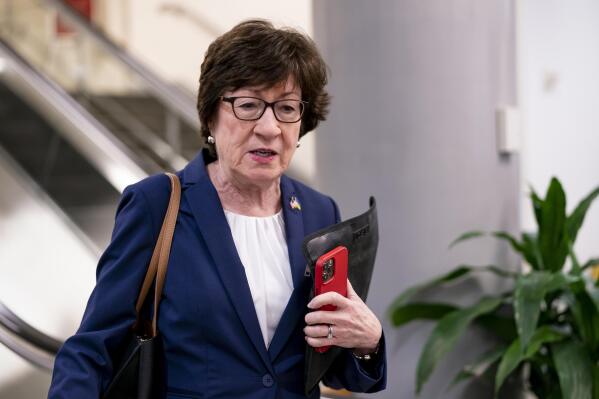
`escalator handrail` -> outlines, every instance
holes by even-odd
[[[128,52],[114,42],[109,38],[99,29],[87,21],[76,11],[72,7],[62,0],[44,0],[50,5],[56,9],[60,16],[64,18],[79,31],[99,44],[128,68],[134,72],[145,81],[152,92],[163,105],[173,112],[180,116],[186,123],[195,128],[199,128],[199,122],[194,100],[189,96],[167,83]]]
[[[52,371],[55,356],[44,351],[39,350],[16,338],[2,329],[0,327],[0,343],[19,356],[33,365],[45,370]]]
[[[137,156],[133,153],[74,99],[60,87],[49,79],[34,69],[12,49],[10,45],[0,38],[0,77],[10,89],[17,93],[41,114],[54,124],[62,127],[56,130],[86,157],[116,190],[122,192],[127,185],[145,178],[148,174]]]
[[[63,344],[63,342],[41,332],[20,318],[5,305],[4,303],[0,302],[0,326],[17,336],[31,345],[52,355],[55,355]]]
[[[144,80],[155,96],[165,107],[180,117],[189,125],[199,130],[199,122],[195,102],[192,96],[181,89],[169,84],[124,49],[110,39],[98,28],[94,26],[63,0],[43,0],[47,4],[53,7],[61,17],[68,21],[76,29],[99,44],[140,78]],[[310,181],[311,177],[306,175],[292,164],[289,170],[289,174],[304,181]],[[164,159],[171,164],[173,171],[181,168],[175,164],[179,160]]]

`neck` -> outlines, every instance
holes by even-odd
[[[231,174],[226,173],[217,160],[211,163],[207,166],[208,174],[212,183],[216,189],[223,208],[239,214],[250,216],[268,216],[276,214],[281,209],[280,198],[280,179],[271,182],[259,183],[244,181]]]

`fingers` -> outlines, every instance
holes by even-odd
[[[351,283],[348,278],[347,283],[347,291],[348,295],[347,295],[349,299],[353,299],[355,297],[359,297],[353,288],[353,287]]]
[[[348,348],[352,348],[356,346],[357,342],[351,334],[349,334],[347,329],[337,325],[331,325],[331,329],[332,337],[329,338],[329,325],[317,325],[304,327],[305,339],[308,344],[313,347],[331,346],[331,345]]]
[[[315,338],[306,336],[305,338],[307,343],[312,347],[316,348],[324,346],[328,346],[335,345],[335,338],[330,339],[326,338]]]
[[[307,313],[305,317],[305,321],[307,325],[312,325],[323,324],[327,325],[329,324],[333,324],[337,325],[342,323],[342,314],[338,311],[312,311],[314,312]]]
[[[306,314],[305,321],[307,325],[304,329],[306,342],[314,348],[332,345],[349,348],[372,348],[379,342],[382,331],[382,327],[378,319],[356,293],[348,279],[347,281],[347,298],[335,292],[324,293],[312,299],[308,305],[309,309],[319,309],[326,305],[332,305],[337,308],[331,311],[323,310],[315,310]],[[329,325],[333,325],[333,337],[328,339]]]
[[[336,345],[340,345],[341,343],[336,335],[329,336],[329,331],[333,334],[335,334],[334,330],[331,329],[336,327],[322,324],[318,325],[308,326],[304,328],[305,338],[306,342],[311,346],[316,348],[324,346]]]
[[[353,300],[360,299],[360,302],[362,302],[360,298],[355,291],[348,278],[347,283],[347,298],[343,297],[343,296],[336,292],[328,292],[317,296],[310,301],[308,305],[309,309],[317,309],[325,305],[333,305],[339,308],[343,308],[347,306],[349,300]]]
[[[311,325],[307,326],[304,328],[304,332],[307,337],[316,338],[323,338],[328,336],[329,328],[330,327],[326,324],[319,324],[315,325]]]
[[[325,305],[333,305],[339,308],[344,308],[348,298],[343,297],[343,296],[336,292],[328,292],[317,296],[312,299],[308,304],[308,308],[313,309],[317,309]]]

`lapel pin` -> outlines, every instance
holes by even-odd
[[[298,211],[301,211],[301,206],[299,202],[295,196],[291,196],[289,206],[290,204],[291,209]]]

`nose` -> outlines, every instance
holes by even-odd
[[[278,121],[275,117],[274,112],[272,106],[267,106],[262,116],[256,122],[254,129],[255,133],[270,139],[275,137],[281,134],[281,129]]]

